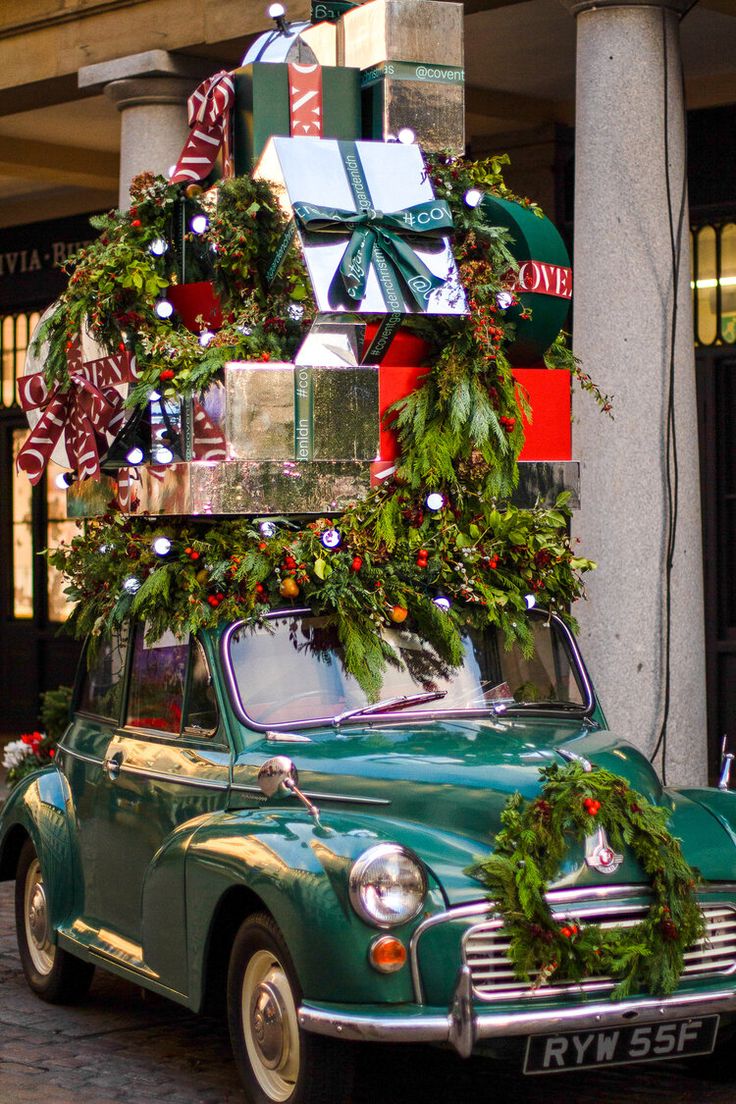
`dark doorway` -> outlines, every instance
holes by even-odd
[[[709,708],[709,772],[712,780],[717,776],[722,736],[728,735],[731,750],[736,750],[736,348],[698,348],[696,356],[699,410],[704,549],[705,615],[708,704]]]

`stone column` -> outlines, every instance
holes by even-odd
[[[651,756],[664,718],[668,650],[670,667],[665,771],[667,782],[704,782],[707,770],[702,565],[698,440],[691,304],[687,197],[685,181],[685,120],[680,68],[679,18],[691,0],[561,0],[577,20],[574,349],[586,372],[613,398],[615,420],[611,421],[580,391],[574,400],[574,455],[582,461],[582,507],[572,523],[582,552],[600,563],[588,586],[589,599],[575,608],[581,643],[611,728]],[[670,584],[667,580],[668,543],[677,520]],[[675,478],[674,443],[678,482],[671,504],[667,477]],[[675,421],[667,423],[670,395]],[[662,768],[661,751],[654,763]]]
[[[129,204],[129,183],[135,175],[146,170],[165,174],[177,160],[188,134],[186,104],[187,98],[202,79],[217,69],[216,64],[210,61],[178,56],[162,50],[154,50],[84,67],[78,73],[79,88],[103,91],[121,112],[120,175],[119,206],[125,209]]]

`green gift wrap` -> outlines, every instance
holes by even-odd
[[[236,97],[233,115],[233,137],[235,174],[247,174],[253,169],[270,137],[276,135],[351,139],[361,136],[361,114],[360,74],[358,69],[321,65],[313,76],[322,78],[318,95],[311,79],[301,95],[294,91],[294,80],[315,68],[309,65],[254,62],[234,71]]]
[[[510,278],[521,305],[510,308],[506,317],[516,325],[516,338],[507,351],[510,361],[515,366],[538,364],[564,324],[570,309],[572,294],[572,274],[569,255],[563,239],[552,222],[519,203],[485,194],[480,200],[479,209],[486,225],[507,229],[511,236],[510,251],[519,265],[518,273]]]

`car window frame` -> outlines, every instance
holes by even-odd
[[[572,632],[558,615],[537,607],[530,615],[536,618],[544,618],[555,624],[557,630],[562,632],[571,654],[583,694],[583,701],[580,710],[558,709],[548,706],[535,709],[533,703],[523,703],[520,708],[513,705],[495,715],[490,703],[474,709],[443,708],[418,710],[408,709],[371,715],[356,715],[342,722],[341,726],[356,725],[369,726],[439,720],[458,716],[470,718],[497,716],[501,719],[505,716],[565,719],[594,723],[600,709],[591,680]],[[237,679],[231,658],[230,642],[235,632],[247,623],[243,618],[226,626],[220,640],[220,658],[230,703],[237,718],[247,728],[256,733],[262,733],[335,727],[333,716],[268,723],[259,722],[248,715],[242,702]],[[266,621],[301,616],[314,616],[310,607],[270,610],[262,618]]]
[[[114,727],[116,732],[135,736],[157,743],[162,742],[178,746],[207,747],[230,750],[223,711],[218,698],[212,666],[204,643],[199,634],[189,634],[185,689],[183,696],[182,723],[177,733],[128,724],[126,720],[131,682],[133,658],[137,633],[145,631],[145,623],[137,620],[127,620],[129,635],[127,643],[119,713],[116,718],[78,708],[88,671],[87,658],[91,640],[89,636],[85,641],[75,678],[70,716],[93,720]],[[193,664],[193,652],[197,648],[206,668],[213,691],[213,703],[217,718],[217,725],[213,730],[199,733],[185,728],[183,723],[188,706]]]

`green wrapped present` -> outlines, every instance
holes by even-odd
[[[233,113],[233,153],[236,174],[248,174],[257,162],[269,138],[274,135],[342,139],[353,139],[360,136],[361,120],[360,75],[358,69],[297,63],[284,64],[253,62],[234,71],[235,93],[235,107]]]

